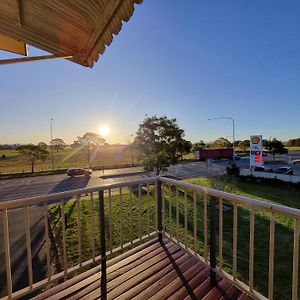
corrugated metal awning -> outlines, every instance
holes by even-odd
[[[132,15],[134,10],[134,4],[141,4],[143,0],[41,0],[0,0],[0,34],[24,43],[46,51],[56,56],[72,57],[71,60],[84,66],[92,67],[99,57],[105,51],[105,47],[111,44],[113,38],[113,34],[118,34],[122,26],[122,21],[128,21]]]

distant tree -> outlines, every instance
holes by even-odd
[[[240,140],[235,140],[234,145],[236,148],[238,146],[240,142],[243,142]]]
[[[180,129],[175,118],[169,119],[165,116],[161,117],[152,116],[154,117],[146,117],[140,125],[138,130],[134,139],[134,146],[138,151],[140,155],[140,159],[143,163],[146,170],[155,170],[157,176],[161,171],[167,170],[168,167],[177,163],[182,153],[182,149],[186,148],[187,142],[184,138],[184,130]]]
[[[273,154],[273,160],[275,160],[275,154],[284,154],[288,153],[288,149],[284,147],[284,144],[280,141],[275,138],[273,140],[267,141],[266,145],[266,149],[271,153]]]
[[[49,155],[49,152],[45,149],[36,145],[31,144],[27,144],[29,145],[20,146],[16,149],[18,152],[24,156],[24,158],[29,160],[31,164],[31,171],[33,174],[34,170],[34,165],[37,160],[45,161]]]
[[[299,147],[300,145],[300,138],[296,138],[298,139],[290,139],[286,144],[287,147]]]
[[[51,147],[53,147],[54,151],[55,149],[57,153],[59,150],[63,150],[64,149],[66,145],[64,141],[63,140],[59,138],[57,138],[53,139],[50,143]]]
[[[94,152],[95,154],[95,149],[97,149],[97,147],[104,144],[105,143],[105,139],[103,138],[98,134],[90,132],[86,132],[82,137],[78,137],[78,143],[83,146],[82,149],[84,150],[86,154],[88,163],[90,168],[92,167],[92,163],[91,156]]]
[[[206,143],[202,140],[200,140],[200,141],[193,144],[192,148],[192,152],[194,152],[201,149],[206,147]]]
[[[71,148],[79,148],[81,145],[78,140],[75,140],[71,145],[70,144]]]
[[[187,154],[191,153],[192,145],[193,144],[189,141],[185,140],[183,140],[182,143],[179,144],[178,152],[180,156],[181,159],[183,159],[183,156]]]
[[[38,146],[46,150],[48,146],[45,142],[42,142],[38,143],[37,147]]]
[[[223,137],[218,138],[217,140],[213,141],[212,146],[212,147],[217,148],[227,148],[232,147],[232,143],[227,139]]]
[[[245,154],[248,149],[249,149],[250,145],[250,140],[242,140],[244,141],[240,141],[238,145],[239,149],[240,148]]]

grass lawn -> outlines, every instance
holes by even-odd
[[[293,146],[289,147],[285,147],[288,148],[289,152],[296,151],[300,151],[300,147],[298,146]]]
[[[123,164],[127,164],[132,163],[130,155],[126,149],[126,145],[118,145],[114,146],[101,146],[94,156],[92,163],[93,167],[120,166]],[[0,174],[5,174],[22,173],[31,172],[31,165],[29,161],[25,160],[21,154],[14,150],[0,150]],[[57,152],[54,150],[54,169],[67,169],[73,167],[88,167],[87,157],[86,153],[82,150],[68,148]],[[46,161],[36,161],[34,169],[35,172],[47,171],[52,170],[51,152],[48,148],[50,154]],[[4,153],[5,158],[1,158]]]
[[[228,180],[227,176],[222,178],[214,179],[201,178],[188,181],[189,182],[230,192],[266,201],[300,208],[300,190],[286,185],[281,186],[256,182],[249,182],[243,179]],[[293,241],[293,221],[289,217],[277,216],[276,220],[274,288],[275,292],[275,299],[291,299]],[[267,296],[269,244],[269,214],[257,211],[255,217],[255,243],[254,284],[256,289]],[[243,206],[238,206],[238,278],[247,283],[248,279],[249,251],[249,234],[250,220],[249,210]],[[193,222],[193,195],[188,192],[187,213],[188,232],[187,245],[202,255],[204,250],[203,243],[203,199],[201,195],[197,195],[197,242],[193,238],[194,227]],[[66,204],[65,211],[68,216],[67,246],[69,266],[78,263],[77,220],[77,210],[75,202],[71,201]],[[80,202],[82,241],[83,256],[85,260],[91,257],[91,246],[92,236],[91,227],[90,200],[87,198]],[[232,269],[232,245],[233,211],[224,212],[223,221],[223,269],[230,273]],[[176,237],[177,233],[176,226],[176,201],[174,188],[169,195],[169,190],[166,186],[164,190],[165,198],[165,214],[163,220],[166,227],[166,231]],[[155,203],[153,191],[151,191],[148,199],[146,192],[142,195],[141,215],[142,235],[147,234],[148,212],[148,204],[149,202],[150,232],[155,229]],[[120,245],[120,197],[116,194],[112,199],[112,234],[113,248]],[[124,193],[122,198],[123,208],[123,221],[124,243],[130,241],[130,227],[129,194]],[[179,215],[180,225],[178,229],[178,237],[180,241],[185,242],[184,236],[185,204],[183,191],[179,191]],[[138,217],[139,207],[137,195],[133,194],[132,202],[133,226],[133,239],[138,238]],[[55,229],[57,241],[61,241],[61,222],[56,222],[58,218],[58,207],[54,205],[50,210],[51,219],[53,224],[57,223]],[[98,209],[97,199],[95,199],[95,232],[97,253],[100,253]],[[109,220],[108,199],[105,198],[105,218],[107,245],[109,250]],[[169,205],[171,209],[171,221],[169,217]]]

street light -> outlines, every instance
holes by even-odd
[[[53,151],[53,147],[52,143],[53,139],[53,118],[51,118],[50,121],[50,139],[51,137],[50,143],[51,149],[52,165],[52,171],[54,171],[54,162]]]
[[[210,118],[208,119],[209,121],[212,120],[227,119],[232,121],[233,129],[233,135],[232,133],[233,139],[233,162],[235,159],[235,152],[234,148],[235,140],[235,123],[233,118],[231,117],[217,117],[215,118]]]

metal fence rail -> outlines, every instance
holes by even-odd
[[[276,217],[281,215],[289,217],[293,220],[294,226],[293,265],[291,300],[298,300],[299,254],[299,234],[300,210],[261,201],[224,192],[162,177],[163,188],[169,195],[169,213],[169,223],[176,222],[176,230],[173,235],[167,230],[166,234],[172,239],[182,243],[183,247],[188,248],[187,243],[187,203],[190,201],[191,208],[193,211],[193,225],[190,234],[194,237],[194,249],[188,249],[192,252],[195,252],[195,246],[197,239],[197,230],[202,226],[204,234],[202,243],[204,248],[202,259],[210,262],[210,264],[214,271],[229,279],[246,292],[256,299],[274,299],[274,254],[275,250],[274,243],[276,235],[275,229]],[[268,287],[267,298],[254,290],[255,250],[255,216],[257,211],[269,213],[269,228],[266,228],[266,234],[269,234],[268,282],[266,284]],[[238,220],[238,207],[242,207],[249,210],[250,217],[249,242],[249,264],[248,285],[242,282],[237,279],[238,265],[237,266]],[[232,270],[231,275],[223,270],[224,254],[223,226],[224,224],[224,202],[231,205],[230,209],[233,210],[232,245]],[[181,223],[183,230],[183,234],[179,237],[179,231],[180,223],[178,214],[179,200],[179,193],[181,193],[183,202],[184,218]],[[203,220],[197,220],[196,215],[197,205],[196,206],[195,201],[201,202],[203,206]],[[171,200],[176,208],[176,218],[172,219]],[[208,236],[210,236],[209,249],[210,247],[210,254],[208,259]],[[193,248],[193,244],[191,242],[189,247]],[[190,194],[190,200],[188,199],[187,194]],[[208,218],[210,219],[208,231]],[[208,214],[208,204],[209,206],[209,217]]]
[[[216,273],[229,279],[256,299],[274,299],[274,272],[275,264],[274,260],[276,229],[276,218],[281,215],[290,217],[294,223],[292,291],[292,300],[298,299],[299,247],[299,234],[300,210],[261,201],[162,177],[144,179],[77,190],[43,196],[0,202],[0,211],[2,219],[3,240],[0,241],[0,252],[3,248],[4,256],[0,258],[0,263],[5,265],[6,275],[6,294],[1,300],[21,297],[34,291],[45,287],[51,282],[69,277],[71,273],[82,270],[101,261],[102,272],[106,272],[106,258],[155,236],[160,239],[165,236],[174,240],[183,247],[212,266],[211,277],[213,281]],[[269,239],[268,268],[268,295],[264,296],[255,290],[255,218],[258,211],[268,213],[270,217],[267,231]],[[24,216],[24,230],[28,286],[18,291],[14,290],[13,278],[15,270],[12,266],[12,255],[10,237],[13,226],[13,214],[16,210]],[[41,208],[43,228],[43,247],[45,255],[46,273],[44,278],[34,281],[32,234],[32,223],[30,211],[35,208]],[[249,210],[249,266],[248,283],[241,282],[238,278],[239,271],[238,258],[239,208]],[[232,216],[232,269],[230,274],[223,271],[223,266],[227,263],[224,250],[226,217],[223,210],[231,204]],[[53,240],[52,231],[55,226],[60,229],[59,233],[61,238],[58,254],[61,261],[61,269],[56,271],[53,267]],[[84,203],[87,203],[89,219],[89,251],[84,247],[82,238],[84,233],[81,217],[88,212],[80,210]],[[71,264],[69,260],[69,232],[72,229],[77,241],[72,241],[76,246],[76,264]],[[74,210],[72,227],[70,228],[67,211],[69,208]],[[61,216],[54,225],[50,215],[53,211]],[[197,216],[201,211],[202,217]],[[117,206],[117,218],[115,211]],[[201,242],[199,238],[201,232]]]

